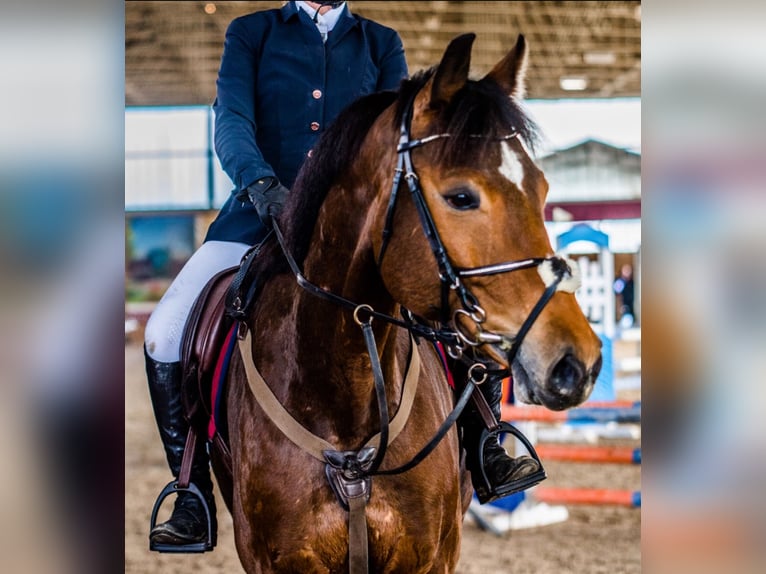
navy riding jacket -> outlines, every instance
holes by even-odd
[[[228,28],[217,83],[217,96],[213,106],[215,113],[215,149],[224,170],[237,186],[208,230],[206,240],[223,240],[254,244],[262,239],[266,231],[253,206],[235,199],[236,193],[264,176],[276,176],[287,188],[291,187],[302,163],[324,129],[340,112],[358,97],[382,90],[397,88],[401,80],[407,76],[407,67],[401,38],[394,30],[349,12],[347,5],[325,43],[310,16],[292,1],[281,8],[253,13],[233,20]]]

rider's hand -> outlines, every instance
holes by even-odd
[[[252,184],[246,190],[247,196],[254,206],[260,219],[265,223],[269,223],[271,217],[276,217],[281,213],[288,194],[289,190],[279,182],[277,178],[273,177],[263,177]]]

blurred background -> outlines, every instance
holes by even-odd
[[[643,568],[648,572],[764,572],[765,499],[762,495],[766,417],[762,416],[766,370],[765,149],[766,7],[755,1],[654,0],[635,2],[351,2],[351,8],[401,31],[411,72],[435,62],[449,38],[464,30],[479,31],[473,67],[480,74],[521,30],[531,45],[529,109],[549,139],[537,155],[551,181],[551,204],[546,214],[552,239],[585,226],[609,237],[609,246],[563,241],[579,258],[612,263],[610,283],[627,263],[633,270],[635,289],[632,319],[626,319],[620,294],[592,317],[615,343],[636,336],[626,367],[640,368],[641,378],[621,377],[621,384],[639,385],[645,402],[642,530]],[[15,0],[7,3],[0,21],[0,107],[5,111],[0,130],[0,362],[3,530],[0,539],[0,570],[7,572],[115,572],[124,564],[124,364],[126,317],[140,321],[169,278],[199,242],[207,222],[230,189],[210,150],[210,105],[225,24],[236,15],[280,2],[123,2]],[[556,130],[580,122],[575,134]]]

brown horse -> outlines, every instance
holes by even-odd
[[[408,329],[420,335],[418,384],[408,420],[378,462],[381,472],[408,463],[429,440],[453,409],[455,398],[433,346],[423,338],[443,339],[454,356],[469,354],[512,370],[517,397],[559,410],[582,402],[590,392],[600,364],[600,344],[571,293],[554,286],[568,281],[571,270],[553,254],[542,219],[547,182],[526,151],[534,129],[514,99],[521,96],[526,50],[524,39],[480,81],[468,80],[473,34],[453,39],[439,65],[402,83],[401,91],[366,96],[350,106],[325,133],[300,173],[278,227],[284,229],[284,250],[295,262],[291,270],[278,243],[267,244],[256,262],[259,285],[258,301],[246,324],[252,344],[232,359],[226,400],[234,473],[227,502],[233,515],[238,553],[246,572],[336,573],[349,572],[349,517],[327,482],[326,466],[286,437],[252,394],[244,363],[251,361],[286,411],[307,430],[341,451],[358,451],[384,427],[372,365],[379,359],[388,413],[399,411],[412,340]],[[461,462],[457,431],[453,425],[433,451],[414,467],[400,474],[375,476],[367,505],[365,565],[371,572],[453,572],[459,557],[462,522],[472,491]],[[371,325],[378,351],[371,353],[358,325]],[[354,312],[347,302],[363,303],[373,309]]]

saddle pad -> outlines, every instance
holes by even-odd
[[[453,390],[455,389],[455,382],[451,371],[448,364],[445,350],[441,342],[437,341],[432,343],[433,344],[441,361],[446,374],[448,383]]]
[[[212,381],[210,398],[211,410],[210,419],[208,425],[208,439],[212,440],[218,430],[218,423],[221,419],[221,399],[232,353],[235,347],[237,326],[233,325],[229,330],[217,361]]]

